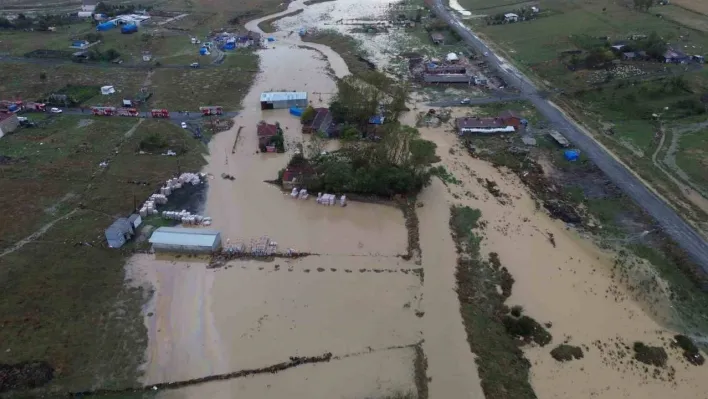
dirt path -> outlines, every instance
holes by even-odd
[[[58,222],[66,219],[71,216],[79,210],[75,209],[66,214],[49,222],[33,233],[25,238],[19,241],[12,246],[1,253],[0,252],[0,257],[3,257],[18,250],[27,244],[35,240],[41,236],[49,230],[53,226]]]

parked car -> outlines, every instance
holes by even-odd
[[[465,98],[460,101],[460,104],[470,104],[471,100],[470,98]]]
[[[53,108],[50,109],[50,113],[56,113],[58,114],[64,112],[61,109],[53,107]]]
[[[181,125],[181,126],[183,129],[187,129],[188,127],[186,122],[182,122]]]
[[[192,68],[199,68],[200,64],[197,62],[193,62],[195,63],[191,63],[190,66]]]

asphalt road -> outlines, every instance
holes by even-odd
[[[548,121],[596,164],[614,183],[654,218],[666,233],[673,238],[704,271],[708,275],[708,243],[694,228],[685,221],[666,203],[640,181],[634,174],[605,151],[600,145],[578,128],[561,112],[548,101],[541,97],[538,90],[530,80],[503,59],[499,57],[478,37],[442,4],[442,0],[431,0],[434,12],[462,37],[465,42],[482,54],[487,53],[486,60],[490,68],[495,69],[509,85],[519,89],[523,97],[531,102]]]
[[[521,96],[515,95],[501,94],[497,96],[483,97],[476,97],[469,98],[470,101],[465,105],[480,105],[500,102],[504,102],[522,100],[526,99]],[[461,106],[466,104],[461,104],[461,99],[454,99],[456,100],[451,100],[432,102],[426,104],[433,107],[446,107]]]

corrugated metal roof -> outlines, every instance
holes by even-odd
[[[197,246],[212,247],[215,242],[220,239],[220,232],[212,230],[193,228],[165,227],[159,227],[152,235],[148,241],[153,244],[174,245],[184,245]]]
[[[261,94],[260,98],[260,102],[288,101],[299,100],[307,100],[307,92],[265,92]]]

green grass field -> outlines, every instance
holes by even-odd
[[[105,248],[103,231],[116,217],[131,214],[135,197],[140,203],[166,179],[179,171],[196,171],[203,165],[206,146],[190,137],[182,129],[165,121],[145,120],[129,138],[125,134],[139,120],[129,119],[59,116],[42,127],[19,130],[0,141],[0,154],[12,157],[11,161],[0,166],[4,192],[0,202],[13,222],[0,225],[0,248],[6,249],[44,224],[69,214],[68,218],[59,220],[43,235],[14,252],[0,258],[0,286],[2,291],[0,340],[6,350],[0,351],[0,363],[13,363],[30,360],[45,360],[57,370],[55,380],[44,390],[61,391],[88,389],[93,386],[120,387],[135,384],[146,343],[146,337],[140,310],[149,293],[124,285],[124,252]],[[137,153],[140,143],[149,135],[158,135],[167,148],[176,149],[181,155],[176,157]],[[134,185],[131,180],[146,181],[148,185]],[[110,165],[104,169],[98,163],[108,160]]]
[[[679,167],[690,176],[691,179],[705,188],[708,188],[708,130],[703,129],[695,132],[683,134],[680,139],[679,144],[679,150],[676,157],[676,162]]]

